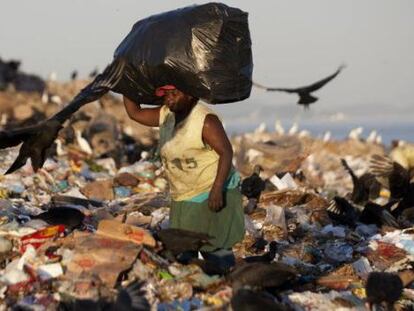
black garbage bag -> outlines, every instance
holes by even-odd
[[[147,104],[156,104],[159,99],[154,96],[155,89],[161,85],[172,84],[186,93],[205,100],[212,104],[233,102],[245,99],[250,96],[252,71],[253,67],[250,35],[248,25],[248,14],[239,9],[230,7],[220,3],[209,3],[202,5],[195,5],[151,16],[137,22],[115,51],[115,58],[123,58],[126,62],[125,70],[122,78],[113,91],[121,93],[137,102]]]

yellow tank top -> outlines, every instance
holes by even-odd
[[[205,117],[209,114],[217,114],[200,102],[198,102],[193,108],[189,115],[174,129],[172,137],[160,147],[160,154],[162,162],[166,172],[166,176],[170,186],[170,191],[172,199],[176,201],[181,201],[189,199],[203,192],[209,191],[215,179],[217,172],[219,156],[214,150],[203,142],[202,137],[202,133]],[[169,110],[167,106],[163,106],[160,111],[160,129],[167,124],[163,123],[174,113]]]

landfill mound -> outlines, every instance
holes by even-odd
[[[245,239],[234,248],[237,259],[236,268],[225,276],[216,273],[201,260],[187,265],[178,263],[165,249],[167,244],[162,242],[160,231],[168,228],[169,201],[167,185],[160,162],[154,157],[158,132],[128,120],[120,98],[109,94],[73,115],[60,134],[43,168],[34,173],[29,163],[13,174],[0,176],[0,298],[2,306],[44,310],[85,308],[123,310],[226,310],[254,310],[259,307],[264,310],[365,310],[365,303],[378,303],[375,277],[384,280],[383,287],[389,289],[383,300],[401,310],[412,308],[414,294],[411,283],[414,278],[411,264],[414,253],[414,234],[410,206],[402,206],[405,197],[396,201],[387,214],[384,207],[396,193],[392,185],[396,181],[402,183],[403,175],[390,180],[375,174],[379,188],[367,187],[362,176],[368,176],[369,186],[376,185],[371,177],[373,155],[386,156],[390,152],[385,146],[359,139],[327,140],[306,135],[286,135],[262,130],[232,137],[235,165],[245,179],[250,176],[255,165],[260,165],[262,171],[260,176],[265,182],[256,207],[245,213],[246,231]],[[50,116],[71,99],[88,81],[75,80],[67,83],[47,82],[44,94],[23,92],[10,88],[0,93],[0,127],[7,129],[33,124]],[[17,147],[0,151],[0,173],[5,172],[19,151]],[[368,201],[381,207],[368,209]],[[398,217],[392,213],[404,208]],[[355,191],[359,187],[365,189],[367,193]],[[387,277],[397,281],[387,283]],[[375,271],[388,273],[376,275]]]

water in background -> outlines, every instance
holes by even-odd
[[[308,130],[313,137],[323,136],[325,132],[330,131],[333,139],[341,140],[347,138],[349,131],[359,126],[363,127],[363,133],[361,134],[361,138],[367,138],[372,130],[376,130],[379,135],[381,135],[383,144],[389,145],[393,139],[397,139],[404,140],[408,142],[414,142],[414,123],[406,122],[399,122],[398,120],[394,122],[387,122],[380,125],[376,121],[362,123],[350,122],[340,122],[336,123],[330,122],[318,122],[308,121],[298,122],[299,130]],[[229,123],[229,126],[226,126],[226,131],[231,135],[254,131],[258,126],[259,124],[245,124],[238,125],[234,123]],[[282,124],[287,132],[292,125],[294,121],[285,121],[281,120]],[[266,122],[267,130],[270,132],[274,131],[274,123]]]

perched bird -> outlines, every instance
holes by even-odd
[[[358,140],[360,139],[360,135],[361,135],[363,131],[363,127],[358,127],[353,129],[349,132],[348,137],[348,138],[354,140]]]
[[[264,251],[266,246],[269,243],[263,237],[263,236],[260,236],[256,238],[254,243],[250,246],[250,250],[255,251],[253,252],[260,251]],[[261,234],[263,235],[263,233]]]
[[[82,151],[89,155],[93,154],[93,151],[89,143],[86,139],[82,137],[81,131],[75,129],[75,134],[76,140],[79,146]]]
[[[255,83],[252,84],[259,88],[264,89],[267,91],[277,91],[291,93],[295,93],[299,95],[299,100],[296,104],[303,105],[305,109],[309,108],[309,105],[317,101],[318,98],[310,94],[318,90],[337,76],[345,66],[342,65],[331,75],[325,78],[310,85],[305,86],[296,88],[280,88],[268,87]]]
[[[115,87],[122,77],[126,62],[122,59],[115,59],[109,66],[88,85],[67,105],[61,110],[49,119],[37,125],[15,130],[7,131],[0,131],[0,149],[16,146],[23,143],[16,159],[6,173],[7,174],[11,173],[20,168],[26,163],[27,159],[31,158],[32,167],[36,171],[42,167],[46,158],[46,151],[52,145],[56,138],[58,133],[62,128],[62,124],[75,112],[81,107],[86,104],[92,102],[101,97],[111,89]]]
[[[260,178],[261,167],[258,165],[256,165],[252,175],[244,179],[241,184],[241,193],[248,198],[249,201],[246,208],[246,212],[251,213],[255,209],[260,197],[261,192],[265,189],[265,181]]]
[[[71,76],[71,80],[73,81],[77,79],[78,75],[78,71],[77,70],[73,70],[75,71],[72,71]]]
[[[331,135],[332,135],[330,131],[326,131],[323,136],[322,139],[323,142],[327,142],[330,141],[331,137]]]
[[[280,135],[284,135],[285,133],[285,131],[280,121],[281,120],[276,120],[275,123],[275,129],[276,133]]]
[[[257,134],[265,133],[266,131],[266,129],[267,127],[265,122],[261,122],[263,123],[260,123],[258,127],[256,128],[254,132]]]
[[[110,301],[101,297],[99,300],[85,299],[78,299],[70,301],[61,301],[58,307],[58,310],[65,311],[80,310],[103,311],[147,311],[151,310],[150,304],[144,295],[146,293],[142,289],[143,283],[135,281],[126,287],[119,290],[115,301]]]
[[[208,235],[208,234],[190,231],[186,230],[169,228],[158,231],[156,235],[159,239],[164,244],[165,248],[169,251],[175,256],[182,253],[189,251],[199,251],[202,246],[207,245],[211,245],[210,240],[214,238]]]
[[[288,135],[295,135],[298,131],[299,127],[297,122],[294,122],[288,132]]]
[[[394,203],[392,202],[388,203],[384,206],[382,206],[372,202],[368,202],[363,206],[351,204],[348,200],[342,197],[335,196],[328,207],[327,212],[331,219],[341,224],[347,225],[351,227],[355,227],[357,221],[367,224],[374,224],[380,227],[383,225],[399,228],[399,224],[393,215],[388,210]]]
[[[277,252],[278,246],[277,242],[276,241],[272,241],[269,245],[269,251],[262,255],[258,256],[252,256],[246,257],[245,256],[244,261],[248,263],[259,262],[264,262],[269,263],[273,261]]]
[[[32,217],[30,218],[36,219],[40,219],[46,222],[51,225],[58,225],[60,224],[65,225],[66,228],[72,230],[81,226],[85,216],[81,211],[75,208],[67,207],[54,207],[56,208],[51,208],[45,212]]]
[[[89,73],[89,77],[91,78],[95,78],[98,74],[98,70],[97,66],[94,70]]]
[[[341,159],[341,162],[346,171],[350,174],[353,184],[353,189],[351,195],[351,199],[354,203],[359,204],[363,204],[370,200],[376,199],[379,195],[381,188],[381,184],[379,183],[374,175],[370,173],[366,173],[359,177],[357,177],[346,161],[345,159]]]
[[[371,310],[378,305],[382,304],[386,304],[387,310],[394,310],[393,304],[399,299],[402,294],[403,288],[403,283],[401,279],[398,275],[390,273],[382,272],[371,272],[368,276],[366,285],[366,289],[367,301],[369,309]]]
[[[368,136],[366,140],[367,143],[376,143],[376,139],[378,135],[376,130],[372,130]]]
[[[235,292],[244,287],[247,286],[253,289],[260,289],[272,287],[272,288],[279,287],[286,284],[287,282],[295,280],[297,276],[297,271],[291,266],[278,262],[267,263],[259,262],[253,263],[245,263],[235,268],[228,277]]]
[[[231,305],[233,310],[242,311],[281,311],[288,310],[285,306],[277,301],[275,297],[268,293],[263,291],[253,291],[249,289],[239,289],[233,296],[231,300]]]

